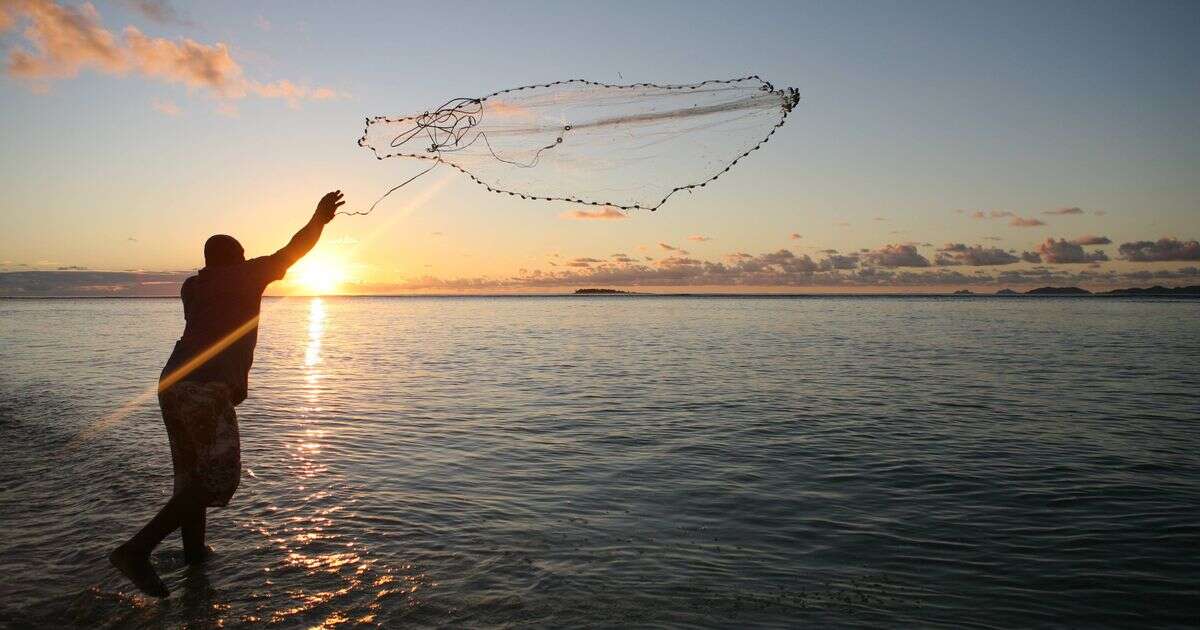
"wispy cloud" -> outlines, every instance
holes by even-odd
[[[152,101],[151,105],[154,110],[169,116],[177,116],[181,113],[181,109],[177,104],[170,100],[156,99]]]
[[[1027,218],[1018,216],[1014,216],[1009,223],[1010,226],[1017,227],[1033,227],[1046,225],[1045,223],[1039,219],[1031,217]]]
[[[802,238],[803,238],[801,234],[794,232],[789,235],[790,240],[798,240]]]
[[[974,219],[994,219],[1017,216],[1012,211],[1002,210],[991,210],[986,212],[982,210],[978,210],[971,212],[970,217]]]
[[[628,219],[627,215],[612,207],[605,207],[605,208],[592,211],[581,209],[570,210],[559,215],[560,218],[574,220],[615,220]]]
[[[35,89],[45,89],[51,81],[73,78],[85,69],[117,76],[136,75],[170,84],[182,84],[192,90],[206,91],[214,97],[228,101],[252,96],[282,100],[296,107],[301,101],[338,98],[341,94],[327,87],[310,88],[284,79],[270,82],[261,82],[249,79],[224,43],[205,44],[186,38],[175,40],[147,36],[134,26],[127,26],[119,37],[104,27],[97,9],[89,2],[76,7],[58,4],[52,0],[10,0],[0,11],[11,26],[23,21],[28,24],[21,32],[26,45],[9,48],[6,71],[9,76],[26,82]]]
[[[1042,214],[1049,215],[1077,215],[1084,214],[1084,211],[1078,207],[1062,207],[1060,208],[1052,209],[1043,211]]]
[[[1078,245],[1084,246],[1105,245],[1113,243],[1107,236],[1085,235],[1072,240],[1071,242]]]
[[[687,237],[689,241],[702,242],[706,242],[712,240],[712,237],[701,235],[691,235]]]
[[[1010,218],[1009,225],[1015,227],[1032,227],[1044,225],[1046,224],[1040,220],[1035,218],[1024,218],[1012,211],[1006,210],[991,210],[989,211],[977,210],[972,212],[968,215],[973,219],[993,219]]]
[[[124,4],[151,21],[163,24],[187,24],[190,22],[184,19],[172,4],[164,0],[124,0]]]

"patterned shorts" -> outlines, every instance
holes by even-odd
[[[170,444],[174,473],[174,490],[176,494],[188,489],[198,492],[206,506],[226,506],[239,484],[241,468],[238,424],[229,387],[223,383],[211,382],[199,383],[182,381],[159,393],[159,401]]]

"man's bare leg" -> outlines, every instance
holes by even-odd
[[[138,588],[147,594],[159,597],[169,597],[169,591],[159,577],[150,562],[150,553],[164,538],[180,526],[185,515],[194,515],[197,509],[203,510],[200,503],[192,493],[186,492],[174,495],[155,516],[128,541],[113,551],[109,558],[111,563]]]
[[[211,550],[205,545],[206,523],[206,509],[202,506],[198,506],[193,512],[185,516],[181,524],[181,532],[183,544],[185,561],[189,564],[197,564],[203,562]]]

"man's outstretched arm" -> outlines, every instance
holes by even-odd
[[[322,197],[310,221],[294,235],[287,245],[274,254],[273,258],[280,260],[290,266],[308,253],[317,243],[323,231],[324,226],[333,219],[338,208],[344,203],[340,190],[327,193]]]

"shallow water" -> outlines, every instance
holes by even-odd
[[[169,494],[171,469],[166,438],[150,389],[183,324],[177,300],[0,300],[0,626],[162,627],[387,625],[477,627],[678,625],[700,627],[869,627],[1188,626],[1200,620],[1200,302],[1144,299],[820,298],[268,298],[248,400],[239,407],[246,470],[231,507],[210,512],[209,538],[217,553],[202,570],[185,568],[175,535],[154,556],[174,596],[163,603],[137,595],[106,565],[105,554],[149,518]]]

